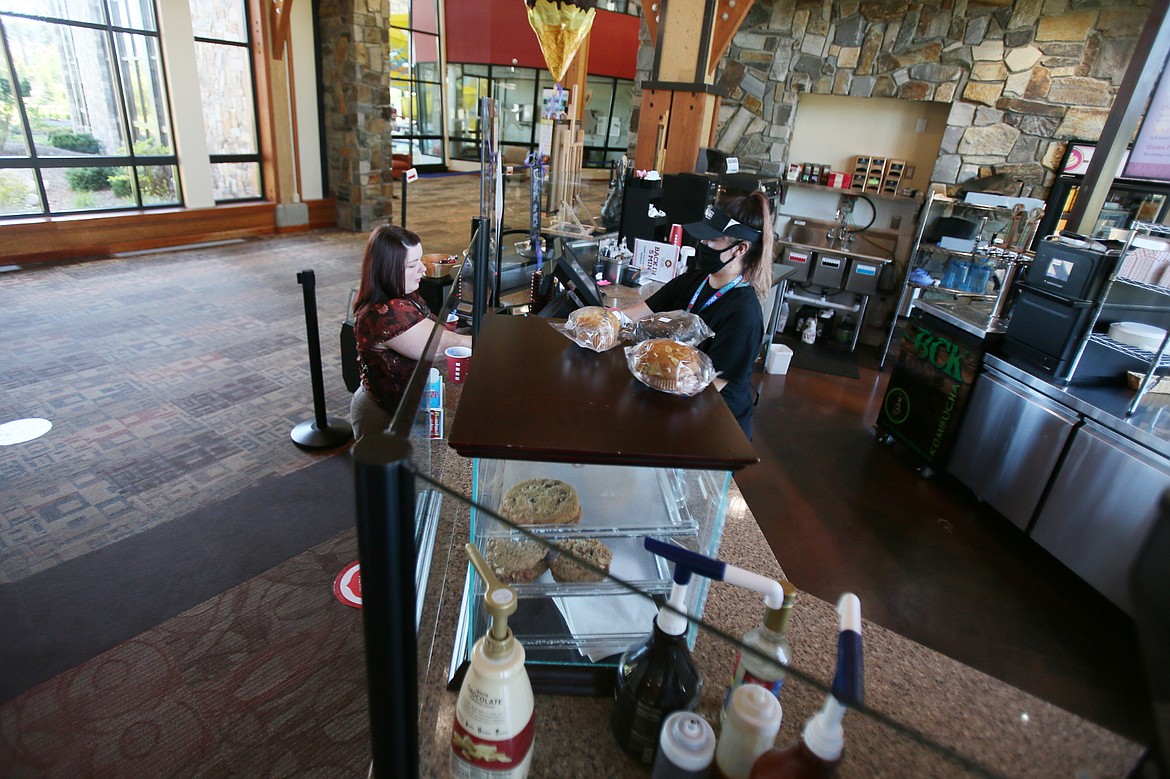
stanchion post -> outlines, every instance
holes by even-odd
[[[297,424],[291,432],[291,438],[297,445],[307,448],[327,448],[340,445],[348,441],[352,435],[352,427],[344,420],[336,420],[327,418],[321,361],[320,343],[315,290],[315,272],[309,268],[297,273],[297,281],[302,286],[314,408],[314,419]]]
[[[401,197],[401,220],[400,225],[405,228],[406,227],[407,213],[407,206],[408,176],[406,171],[404,171],[401,180],[401,186],[402,190]]]
[[[411,445],[407,439],[383,434],[363,437],[354,448],[357,534],[360,567],[373,777],[380,779],[411,779],[419,775],[418,671],[415,579],[415,478],[410,465]]]

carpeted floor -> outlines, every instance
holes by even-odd
[[[354,527],[353,465],[345,451],[290,474],[272,476],[221,501],[134,534],[89,553],[0,587],[0,614],[4,614],[5,629],[0,632],[0,703],[81,663],[155,625]]]
[[[6,778],[50,777],[363,777],[369,756],[361,612],[335,601],[328,585],[342,566],[357,557],[352,531],[347,531],[110,649],[0,707],[0,771]]]
[[[349,399],[341,378],[337,331],[357,276],[366,235],[324,230],[199,249],[30,268],[0,275],[0,332],[5,333],[5,357],[0,369],[0,422],[31,417],[50,419],[54,429],[36,441],[0,449],[0,583],[16,581],[160,525],[271,476],[292,473],[317,461],[322,455],[299,450],[289,440],[292,427],[314,417],[300,270],[314,270],[327,412],[334,417],[347,418]],[[480,197],[477,176],[425,178],[410,185],[407,226],[420,232],[426,251],[457,253],[465,250]],[[527,184],[509,184],[509,213],[516,213]],[[605,181],[585,191],[591,202],[604,196]]]

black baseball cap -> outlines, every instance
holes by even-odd
[[[753,242],[761,237],[761,232],[737,221],[728,216],[721,208],[708,204],[702,221],[685,224],[682,228],[699,240],[713,240],[722,237],[729,237],[743,241]]]

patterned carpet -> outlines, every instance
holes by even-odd
[[[42,416],[54,423],[50,433],[32,442],[0,448],[0,478],[7,485],[0,500],[0,571],[4,581],[13,581],[157,525],[236,492],[266,476],[292,472],[321,456],[299,450],[288,437],[293,426],[314,416],[299,270],[315,270],[327,404],[330,415],[347,416],[348,395],[341,380],[335,325],[343,316],[361,248],[361,236],[334,231],[318,232],[166,254],[33,269],[0,276],[0,330],[6,333],[7,355],[0,370],[0,420]]]
[[[0,274],[0,327],[7,347],[0,368],[0,423],[27,417],[47,417],[54,428],[35,442],[0,447],[0,659],[0,775],[7,777],[126,776],[355,776],[365,774],[369,754],[360,612],[336,603],[329,586],[340,567],[355,559],[352,474],[344,448],[309,453],[291,443],[291,428],[314,417],[302,291],[296,273],[314,269],[327,412],[346,419],[349,401],[341,376],[336,333],[358,271],[365,235],[325,230],[203,248],[32,268]],[[422,235],[426,250],[456,253],[465,248],[479,196],[477,177],[422,178],[411,188],[407,225]]]
[[[341,378],[336,332],[358,274],[365,235],[326,230],[211,247],[28,269],[0,275],[0,331],[5,334],[5,354],[0,370],[0,423],[34,416],[51,420],[54,429],[37,441],[0,448],[0,582],[14,581],[150,528],[231,495],[265,477],[293,472],[332,452],[310,453],[293,446],[289,434],[294,425],[314,417],[303,300],[297,272],[314,269],[327,413],[332,417],[347,419],[349,399]],[[420,233],[426,251],[454,253],[466,248],[472,218],[478,214],[479,180],[475,175],[419,179],[408,192],[407,226]],[[508,214],[518,214],[527,184],[508,186]],[[604,181],[594,186],[594,199],[604,196]],[[401,201],[394,201],[395,219],[400,215]]]

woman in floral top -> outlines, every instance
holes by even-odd
[[[356,346],[363,371],[362,383],[353,396],[350,413],[351,422],[356,440],[371,432],[383,432],[389,427],[403,392],[432,332],[435,320],[418,291],[424,272],[421,241],[414,232],[394,225],[381,225],[371,232],[364,253],[358,290],[354,301]],[[454,346],[471,346],[471,337],[444,330],[440,332],[439,351]]]

